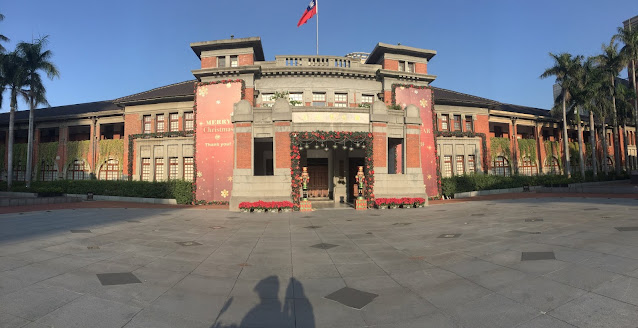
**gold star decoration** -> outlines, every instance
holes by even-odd
[[[197,177],[202,177],[203,175],[204,174],[200,171],[197,172]]]
[[[422,107],[426,107],[428,105],[428,101],[426,99],[422,99],[420,100],[420,104]]]
[[[228,197],[229,193],[229,191],[225,189],[221,191],[221,196],[224,198]]]
[[[205,87],[200,87],[198,91],[198,96],[203,97],[205,97],[208,93],[208,88],[204,86]]]
[[[431,180],[432,179],[432,175],[428,174],[427,177],[428,180]]]
[[[432,149],[432,146],[427,146],[427,149],[430,150]]]
[[[227,88],[231,88],[232,86],[232,84],[231,83],[227,83],[226,86]]]
[[[234,181],[233,180],[233,177],[231,176],[230,176],[226,179],[230,182]]]

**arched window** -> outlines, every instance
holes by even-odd
[[[558,160],[555,156],[550,156],[552,157],[548,157],[546,161],[546,168],[548,173],[553,174],[560,174],[560,168]]]
[[[72,180],[80,180],[89,179],[90,176],[88,167],[83,160],[75,160],[67,167],[67,179]]]
[[[43,161],[41,162],[40,171],[40,177],[39,175],[40,181],[53,181],[57,179],[58,175],[58,171],[56,166],[54,162],[49,162]]]
[[[536,162],[531,160],[530,157],[523,157],[521,162],[520,169],[520,173],[523,175],[529,176],[538,174],[538,168]]]
[[[25,163],[23,161],[19,160],[18,159],[13,166],[13,180],[16,181],[25,181],[26,171]]]
[[[502,156],[499,156],[495,158],[493,168],[493,174],[495,175],[506,176],[510,176],[510,169],[509,162],[506,158]]]
[[[115,159],[110,159],[104,162],[100,168],[98,179],[102,180],[119,180],[120,170],[119,161]]]

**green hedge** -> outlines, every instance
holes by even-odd
[[[442,194],[449,197],[453,196],[456,193],[474,191],[499,189],[516,188],[526,186],[541,186],[562,185],[572,183],[596,181],[606,181],[620,179],[629,179],[629,174],[624,172],[617,176],[614,171],[607,175],[599,173],[596,180],[593,179],[593,173],[589,170],[584,178],[578,173],[574,173],[570,179],[563,175],[545,175],[529,176],[515,175],[508,177],[484,174],[476,174],[450,177],[442,179]]]
[[[17,183],[12,186],[11,191],[22,192],[35,192],[52,193],[56,192],[72,194],[84,194],[91,192],[96,195],[151,198],[176,199],[178,204],[191,204],[193,201],[193,188],[191,182],[180,180],[173,180],[162,182],[128,181],[124,180],[113,181],[99,180],[58,180],[47,182],[37,181],[32,183],[32,187],[28,190],[23,183]],[[2,185],[2,190],[7,190],[5,181]]]

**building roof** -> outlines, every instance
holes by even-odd
[[[35,113],[36,120],[42,120],[69,117],[86,117],[110,111],[122,110],[121,106],[172,101],[181,101],[192,100],[194,96],[194,86],[197,80],[190,80],[156,88],[146,91],[123,97],[110,101],[102,101],[37,109]],[[479,107],[508,112],[551,117],[549,110],[503,103],[497,101],[437,87],[432,87],[435,104]],[[28,109],[16,112],[16,122],[28,121]],[[1,113],[0,122],[9,122],[9,113]]]
[[[256,61],[264,61],[265,59],[262,45],[260,37],[249,37],[247,38],[235,38],[200,42],[190,43],[191,48],[200,59],[201,57],[201,53],[204,51],[211,51],[224,49],[253,48]]]
[[[436,51],[432,50],[418,48],[401,45],[393,45],[379,42],[375,47],[368,57],[366,61],[367,64],[377,64],[382,56],[386,53],[398,54],[415,57],[425,58],[429,61],[432,57],[436,55]]]
[[[197,80],[191,80],[155,88],[150,90],[119,98],[114,101],[116,104],[129,105],[139,104],[170,100],[168,101],[177,100],[190,100],[194,95],[194,85]]]
[[[110,111],[120,111],[122,108],[117,105],[112,101],[99,101],[97,102],[93,102],[78,104],[52,107],[36,109],[34,115],[36,121],[68,117],[81,117],[94,116],[92,114],[104,113]],[[29,117],[29,110],[23,110],[15,112],[15,123],[28,121]],[[9,112],[0,114],[0,122],[5,123],[9,123]]]

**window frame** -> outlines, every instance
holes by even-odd
[[[179,131],[179,113],[169,113],[169,132],[175,132]]]
[[[473,117],[471,116],[466,116],[465,119],[465,131],[468,132],[472,132],[474,131],[473,126]]]
[[[162,157],[156,157],[154,161],[154,168],[153,181],[164,181],[164,158]]]
[[[177,180],[179,175],[179,161],[178,157],[169,157],[169,161],[168,180]]]
[[[193,182],[195,181],[194,162],[194,157],[184,157],[183,160],[183,180]]]
[[[443,170],[442,172],[444,177],[451,177],[453,173],[452,168],[452,156],[450,155],[444,155],[443,158]]]
[[[456,155],[455,158],[455,170],[454,174],[457,175],[464,175],[465,173],[465,164],[464,159],[465,161],[465,156],[463,155]]]
[[[444,131],[450,131],[449,120],[449,114],[441,114],[441,130]]]
[[[227,67],[226,64],[226,56],[217,56],[217,66],[218,68],[222,68]]]
[[[99,174],[99,180],[109,180],[113,181],[120,180],[119,173],[120,175],[120,168],[119,160],[112,158],[105,160],[100,167]]]
[[[462,131],[461,118],[463,116],[459,115],[453,115],[453,120],[454,118],[453,125],[454,131]]]
[[[292,101],[299,102],[293,106],[304,106],[303,96],[303,92],[290,92],[288,95],[289,101]]]
[[[346,93],[340,92],[335,92],[334,97],[334,107],[346,108],[349,107],[348,96],[349,95],[346,91]],[[340,99],[343,97],[345,99]]]
[[[238,56],[236,55],[231,55],[230,58],[230,66],[231,68],[238,67]]]
[[[473,174],[471,173],[476,173],[476,155],[468,155],[468,165],[467,170],[468,168],[468,173]]]
[[[188,111],[190,112],[184,112],[184,130],[187,131],[193,131],[195,127],[194,122],[194,112],[192,111]],[[190,128],[189,130],[189,126],[190,124]]]
[[[141,168],[140,177],[141,181],[149,181],[150,183],[151,167],[151,158],[146,157],[148,158],[141,158]]]
[[[142,129],[143,133],[152,133],[151,128],[152,130],[152,119],[151,115],[143,115],[142,125]]]
[[[161,114],[156,114],[155,131],[157,133],[161,133],[165,132],[166,125],[165,122],[165,116],[162,112]],[[160,127],[160,123],[161,125],[161,130]]]

